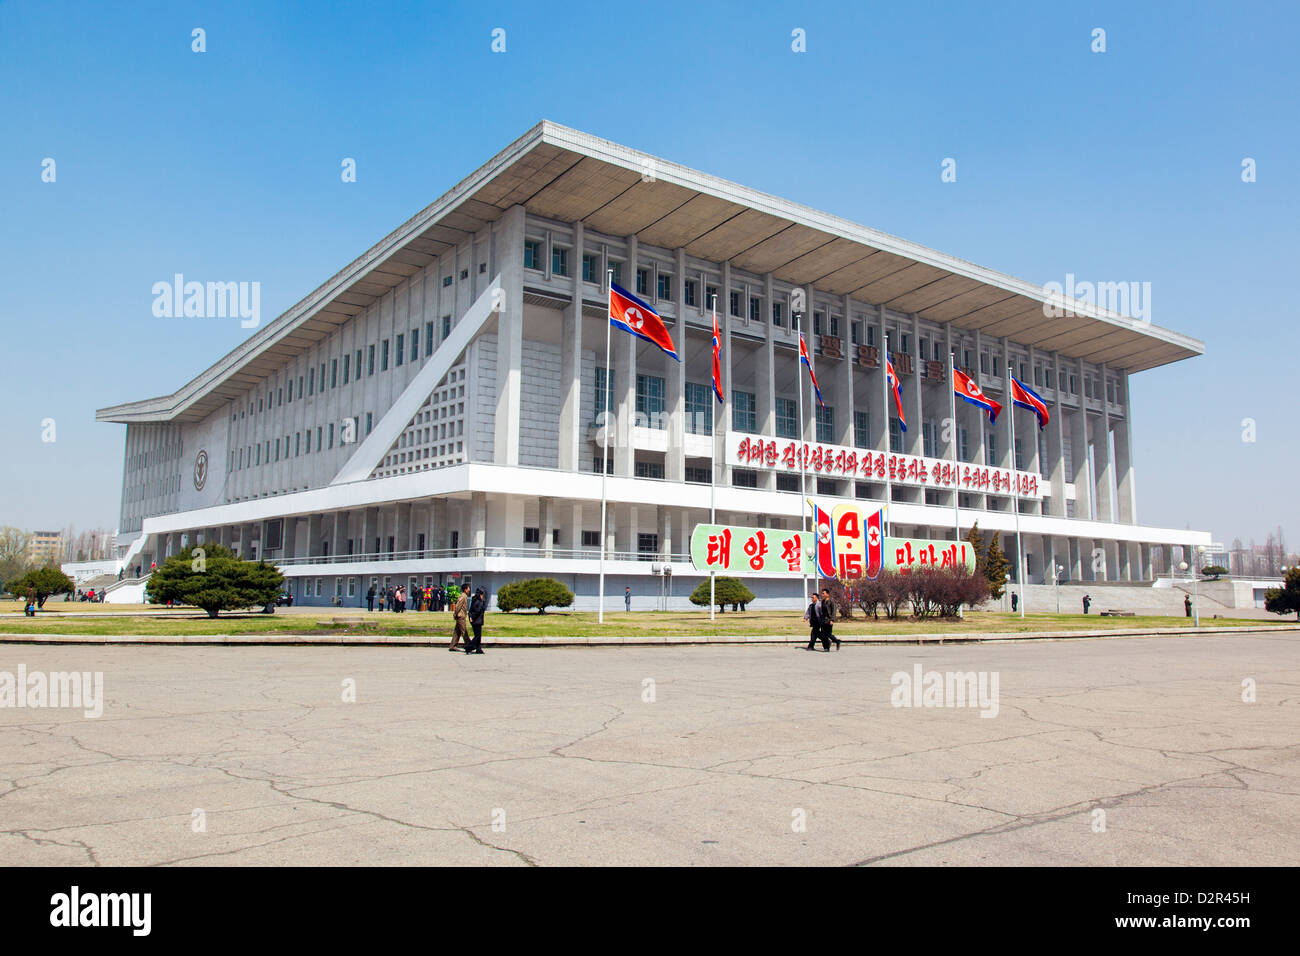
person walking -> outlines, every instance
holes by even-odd
[[[462,639],[466,639],[466,648],[468,653],[467,629],[469,601],[467,596],[463,591],[458,597],[452,610],[454,621],[454,628],[452,640],[449,646],[449,650],[453,651],[457,650],[457,646]]]
[[[1018,602],[1019,600],[1017,592],[1012,592],[1011,597],[1011,609],[1012,613],[1016,613],[1018,609]]]
[[[624,602],[625,600],[625,612],[630,612],[632,596],[630,586],[626,586],[625,589]]]
[[[469,623],[472,628],[473,636],[466,644],[466,653],[482,654],[481,643],[481,637],[487,603],[485,588],[481,586],[475,590],[473,598],[469,603],[468,608]]]
[[[833,635],[834,605],[828,588],[823,588],[821,601],[823,629],[822,635],[824,644],[829,651],[827,640],[834,642],[835,648],[838,652],[842,643]]]
[[[1184,602],[1185,612],[1185,616],[1189,618],[1192,617],[1192,601],[1190,595],[1185,595]]]
[[[367,607],[368,612],[373,612],[376,593],[376,589],[373,582],[366,593]]]
[[[1089,594],[1085,594],[1082,599],[1083,608],[1083,612],[1085,615],[1089,614],[1089,609],[1092,602]]]
[[[25,615],[33,618],[36,614],[36,596],[33,588],[29,588],[27,592],[24,611]]]
[[[817,592],[813,591],[809,596],[809,604],[805,612],[803,619],[808,622],[810,629],[810,637],[809,642],[805,649],[813,652],[818,639],[822,640],[826,650],[829,651],[829,640],[822,633],[823,617],[824,613],[821,603],[818,599]]]

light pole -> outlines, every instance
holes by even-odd
[[[1009,571],[1005,576],[1006,583],[1004,587],[1004,611],[1005,613],[1007,597],[1009,592],[1011,577]]]
[[[1197,574],[1199,569],[1193,566],[1191,575],[1193,586],[1193,603],[1194,627],[1199,629],[1199,607]],[[1195,564],[1199,564],[1200,555],[1204,554],[1205,546],[1197,546],[1196,552],[1198,556],[1193,559]],[[1179,570],[1187,571],[1189,567],[1187,561],[1183,561],[1178,564]]]
[[[1056,588],[1057,610],[1058,615],[1061,613],[1060,608],[1060,593],[1059,588],[1061,575],[1064,571],[1064,567],[1058,564],[1055,567],[1055,580]]]

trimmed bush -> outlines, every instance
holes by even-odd
[[[755,596],[737,577],[716,577],[714,581],[714,602],[723,613],[726,605],[744,605],[754,600]],[[696,606],[709,606],[710,582],[706,577],[688,598]]]
[[[151,574],[146,585],[146,596],[151,603],[167,603],[190,605],[203,609],[210,618],[216,618],[220,610],[241,610],[253,607],[273,606],[283,587],[284,578],[278,568],[264,563],[241,559],[232,551],[214,543],[187,549],[169,558]]]
[[[518,609],[535,608],[539,614],[544,613],[547,607],[570,607],[574,599],[573,593],[561,583],[551,578],[536,578],[512,582],[500,588],[496,596],[497,609],[508,612]]]

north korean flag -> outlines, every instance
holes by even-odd
[[[675,360],[681,361],[667,329],[658,313],[646,303],[620,287],[611,283],[609,307],[609,317],[611,325],[624,330],[656,346]]]
[[[865,532],[865,542],[867,555],[866,576],[870,581],[878,578],[884,564],[884,553],[883,508],[878,510],[867,518]]]
[[[1046,404],[1033,390],[1012,376],[1011,381],[1011,396],[1014,404],[1031,411],[1035,413],[1040,430],[1045,427],[1050,419]]]
[[[955,393],[966,401],[983,409],[987,412],[991,423],[995,423],[996,419],[1002,408],[1001,404],[985,396],[980,387],[975,381],[959,369],[953,369],[953,385]]]
[[[901,430],[906,431],[907,427],[903,410],[903,404],[899,380],[892,364],[892,360],[887,357],[886,376],[887,384],[893,394],[896,406],[897,415]]]
[[[720,340],[716,312],[713,313],[712,364],[713,388],[717,400],[720,404],[725,401],[721,386],[722,380],[720,362]]]
[[[802,333],[800,333],[799,338],[800,357],[802,364],[807,367],[816,395],[818,401],[824,408],[824,402],[819,388]]]
[[[830,514],[822,510],[809,498],[808,503],[812,507],[814,532],[816,544],[816,566],[818,574],[825,578],[837,578],[834,527]]]

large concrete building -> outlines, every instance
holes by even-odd
[[[798,436],[817,450],[806,466],[809,493],[823,499],[889,500],[894,535],[951,537],[956,503],[963,536],[976,521],[1014,556],[1017,503],[1028,582],[1051,581],[1055,565],[1072,581],[1144,581],[1153,578],[1153,547],[1166,556],[1209,542],[1209,534],[1138,524],[1129,375],[1203,353],[1201,342],[1073,299],[1065,316],[1048,317],[1044,289],[862,226],[544,121],[176,392],[98,411],[98,420],[126,424],[120,559],[144,568],[189,544],[213,540],[281,566],[301,602],[358,604],[369,584],[459,580],[495,587],[521,576],[549,575],[570,584],[584,607],[594,604],[599,556],[604,389],[611,389],[606,593],[659,594],[651,569],[671,565],[677,604],[698,581],[687,555],[692,527],[708,519],[710,467],[716,468],[719,522],[792,529],[802,525]],[[1006,410],[993,427],[977,408],[958,402],[955,428],[943,427],[950,414],[949,355],[1003,405],[1007,367],[1046,399],[1052,419],[1041,431],[1030,413],[1017,409],[1014,448]],[[616,330],[606,376],[607,272],[662,313],[684,361],[676,363],[648,343]],[[801,402],[793,305],[800,307],[826,408]],[[710,427],[711,303],[717,295],[726,401]],[[900,429],[884,384],[886,351],[900,374],[907,430]],[[750,582],[763,602],[795,600],[799,582],[774,578]]]

